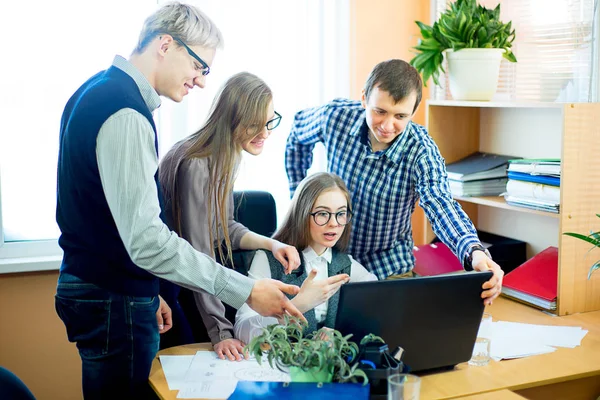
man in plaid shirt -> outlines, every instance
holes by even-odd
[[[361,101],[337,99],[323,106],[297,112],[286,146],[286,167],[292,194],[312,164],[312,152],[316,142],[323,142],[327,152],[328,170],[340,176],[346,183],[352,195],[354,217],[349,253],[381,279],[411,275],[414,264],[411,217],[418,200],[436,234],[463,262],[465,269],[492,270],[495,275],[483,285],[485,303],[490,304],[500,293],[504,273],[481,244],[472,223],[459,205],[452,198],[448,183],[444,160],[425,128],[411,121],[422,97],[422,81],[417,71],[404,60],[390,60],[377,64],[370,74],[363,90]]]

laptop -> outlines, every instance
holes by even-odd
[[[492,277],[492,272],[473,272],[382,281],[345,284],[341,287],[335,328],[345,335],[352,333],[354,341],[358,343],[366,334],[371,333],[382,337],[392,352],[398,345],[404,349],[403,361],[413,372],[437,369],[449,369],[460,363],[470,359],[484,309],[483,299],[481,297],[482,285]]]

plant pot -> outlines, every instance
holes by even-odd
[[[292,382],[318,382],[329,383],[332,381],[333,373],[330,369],[324,368],[320,370],[318,368],[314,367],[307,370],[297,367],[290,367],[289,369],[290,377]]]
[[[497,91],[500,63],[502,59],[503,49],[473,49],[469,48],[456,51],[449,49],[443,52],[448,61],[449,88],[453,98],[457,100],[480,101],[490,101]]]

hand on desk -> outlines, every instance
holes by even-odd
[[[284,294],[285,293],[292,295],[298,294],[299,290],[298,286],[286,284],[280,281],[272,279],[258,279],[255,283],[251,293],[247,301],[248,306],[254,310],[259,314],[263,316],[270,316],[278,318],[282,318],[285,314],[297,317],[306,322],[306,320],[300,311],[291,302]]]
[[[473,258],[472,265],[474,270],[479,271],[485,271],[490,270],[494,273],[491,279],[483,284],[483,288],[482,297],[485,305],[491,305],[493,301],[500,295],[502,287],[502,281],[504,273],[500,266],[491,259],[482,251],[477,250],[473,252]]]
[[[237,339],[230,338],[221,341],[213,346],[213,348],[218,357],[223,360],[227,357],[231,361],[241,361],[243,358],[248,359],[249,355],[243,352],[244,343]]]
[[[159,308],[156,313],[157,322],[159,329],[159,334],[167,332],[172,326],[172,313],[170,308],[161,296],[159,296],[160,303]]]

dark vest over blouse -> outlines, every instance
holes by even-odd
[[[285,283],[300,286],[308,276],[305,266],[306,262],[301,252],[301,264],[297,269],[290,274],[285,275],[283,266],[273,255],[272,253],[267,251],[266,254],[269,262],[272,278],[279,280]],[[305,330],[305,334],[311,333],[322,327],[334,328],[335,321],[339,300],[339,291],[328,300],[328,306],[325,320],[321,324],[317,323],[314,308],[304,313],[305,318],[307,319],[308,325]],[[350,275],[352,262],[349,256],[332,248],[332,259],[328,266],[328,277],[345,273]],[[287,295],[290,299],[295,296]]]

